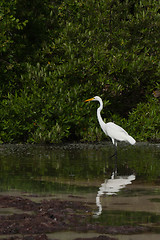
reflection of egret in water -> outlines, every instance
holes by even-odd
[[[135,176],[134,174],[127,176],[117,176],[117,175],[114,171],[110,179],[105,179],[104,183],[102,183],[97,194],[96,200],[96,204],[98,208],[98,212],[96,212],[95,211],[94,216],[98,216],[101,215],[102,211],[102,205],[100,199],[101,196],[104,195],[116,195],[120,190],[124,188],[129,184],[131,184],[134,179],[135,181]]]

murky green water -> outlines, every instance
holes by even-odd
[[[94,210],[91,218],[91,222],[100,222],[111,226],[118,225],[134,225],[138,224],[147,225],[152,225],[157,236],[159,236],[160,228],[160,144],[136,144],[134,147],[126,144],[119,144],[118,149],[117,176],[115,173],[115,163],[114,159],[109,157],[113,154],[114,149],[111,143],[103,143],[99,144],[70,144],[45,146],[33,145],[0,145],[0,188],[1,194],[22,194],[26,196],[32,194],[32,197],[37,194],[41,197],[56,197],[64,199],[74,199],[74,197],[91,204]]]

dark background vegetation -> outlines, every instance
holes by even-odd
[[[37,0],[33,1],[23,0],[0,0],[0,79],[1,83],[0,94],[0,124],[1,132],[0,139],[1,143],[27,142],[32,143],[53,143],[72,140],[91,141],[103,140],[104,136],[98,124],[96,117],[97,103],[85,104],[83,100],[97,95],[101,96],[104,102],[103,118],[107,121],[113,121],[123,127],[138,141],[160,141],[160,105],[159,98],[152,92],[160,89],[160,12],[159,1],[155,0],[100,0],[67,0],[63,1]]]

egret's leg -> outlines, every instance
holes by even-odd
[[[104,174],[107,175],[107,159],[105,159],[105,165]]]
[[[110,158],[116,157],[115,158],[115,160],[114,165],[115,163],[114,170],[115,176],[117,176],[117,143],[118,142],[114,141],[115,152],[114,153]]]
[[[115,174],[115,178],[117,175],[117,143],[115,146],[115,168],[114,170]]]
[[[117,143],[114,143],[115,149],[115,151],[113,155],[112,154],[110,158],[113,158],[115,156],[116,161],[117,159]]]

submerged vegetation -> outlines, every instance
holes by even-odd
[[[153,95],[153,91],[160,88],[160,50],[159,45],[160,33],[159,29],[160,17],[160,8],[157,0],[144,0],[132,1],[122,0],[116,1],[110,0],[100,1],[90,0],[86,1],[78,0],[54,1],[47,0],[30,2],[24,0],[2,1],[0,3],[0,78],[1,82],[0,97],[1,101],[0,114],[0,126],[1,130],[0,139],[2,143],[10,142],[53,143],[70,140],[93,141],[101,140],[105,137],[98,125],[96,117],[96,104],[84,104],[85,99],[99,94],[104,102],[103,118],[107,121],[113,121],[125,128],[136,140],[160,141],[160,126],[159,122],[160,110],[159,98]]]

